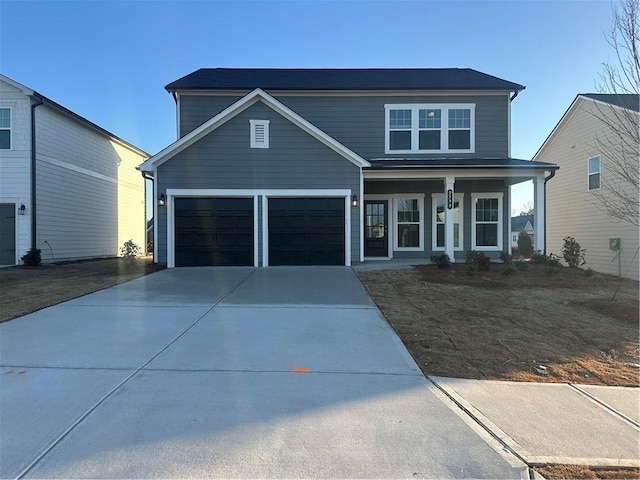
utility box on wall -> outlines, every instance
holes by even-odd
[[[610,238],[609,241],[609,246],[610,250],[619,251],[621,248],[621,243],[620,238]]]

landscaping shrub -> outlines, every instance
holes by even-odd
[[[489,271],[491,263],[489,258],[482,252],[471,250],[466,253],[466,263],[469,271],[469,266],[476,267],[472,270],[477,271]]]
[[[580,244],[576,241],[574,237],[568,236],[563,239],[564,243],[562,249],[562,254],[564,259],[569,266],[576,268],[582,266],[586,263],[584,257],[586,250],[581,248]]]
[[[551,267],[555,267],[559,268],[562,266],[560,261],[560,257],[552,253],[551,252],[547,258],[546,264]]]
[[[431,255],[431,261],[435,263],[439,269],[446,269],[451,267],[451,261],[449,256],[445,253],[444,253],[440,255]]]
[[[531,256],[531,261],[535,263],[542,264],[546,264],[548,260],[548,257],[544,253],[540,251],[535,251]]]
[[[120,253],[124,260],[125,266],[133,266],[137,261],[136,257],[140,254],[140,250],[139,246],[130,239],[124,243],[123,247],[120,248]]]
[[[500,255],[500,260],[506,265],[511,265],[513,262],[513,256],[506,251],[502,251]]]
[[[21,258],[24,265],[29,266],[39,266],[41,263],[41,250],[36,248],[30,248]]]
[[[518,238],[517,242],[519,255],[525,258],[530,258],[533,254],[533,247],[531,239],[526,230],[523,229],[519,231]]]

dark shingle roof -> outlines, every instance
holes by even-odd
[[[470,69],[449,68],[433,69],[428,68],[386,69],[284,69],[202,68],[165,86],[168,91],[217,89],[250,90],[257,88],[268,90],[429,90],[433,89],[462,90],[491,90],[522,91],[524,86]]]
[[[503,168],[526,169],[542,169],[555,170],[559,167],[553,163],[531,161],[511,158],[438,158],[423,159],[402,158],[369,159],[371,165],[370,169],[421,168],[421,169],[438,168]]]
[[[511,217],[511,231],[519,231],[525,227],[528,221],[533,227],[534,221],[534,215],[521,215],[519,216]]]
[[[579,95],[598,101],[640,112],[640,96],[633,94],[602,94],[584,93]]]

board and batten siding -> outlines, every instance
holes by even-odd
[[[124,242],[131,239],[144,251],[146,234],[145,215],[144,181],[140,173],[134,168],[144,160],[141,154],[47,105],[42,105],[36,110],[37,154],[37,247],[42,250],[43,262],[61,260],[117,256]]]
[[[425,214],[423,235],[424,241],[424,251],[394,251],[392,255],[396,258],[428,258],[434,253],[438,255],[444,253],[440,250],[433,252],[432,247],[433,243],[433,215],[432,194],[446,194],[443,180],[404,180],[402,181],[365,181],[364,187],[366,200],[367,195],[389,195],[424,194],[423,210]],[[503,251],[508,249],[510,235],[508,231],[509,205],[508,199],[509,191],[503,180],[456,180],[454,187],[455,195],[463,194],[463,250],[454,252],[455,260],[460,261],[465,259],[466,252],[473,249],[472,242],[472,222],[473,208],[471,195],[481,193],[503,193],[502,207],[503,223]],[[484,254],[493,259],[500,259],[500,251],[488,251]],[[392,205],[389,205],[389,221],[392,225]]]
[[[282,103],[336,140],[366,159],[395,156],[392,154],[385,154],[385,104],[436,104],[469,103],[475,104],[475,152],[456,154],[456,157],[507,157],[509,153],[508,137],[509,133],[509,98],[507,94],[489,95],[466,95],[396,96],[388,95],[354,96],[290,95],[268,92]],[[189,95],[180,95],[180,136],[185,135],[241,98],[240,96],[206,95]],[[412,156],[439,158],[450,156],[450,154],[430,154],[420,153]],[[396,156],[411,158],[412,154],[401,154]]]
[[[249,190],[272,189],[308,190],[347,189],[360,195],[360,169],[261,102],[258,102],[158,167],[156,185],[158,195],[169,189],[240,189]],[[270,120],[269,149],[250,148],[250,120]],[[157,224],[158,262],[167,262],[166,223],[166,209],[158,206]],[[360,250],[359,209],[353,208],[351,212],[351,243],[352,261],[359,261]]]
[[[15,234],[16,254],[15,263],[18,263],[20,258],[30,247],[31,238],[30,233],[30,150],[30,100],[22,91],[3,81],[0,81],[0,108],[11,108],[11,150],[0,150],[0,204],[14,204],[17,209],[23,203],[26,208],[25,216],[16,214],[16,225]]]
[[[586,250],[584,267],[603,273],[618,275],[618,260],[613,258],[617,253],[609,249],[609,238],[620,238],[622,247],[622,275],[626,272],[628,277],[639,280],[639,265],[637,251],[639,244],[639,232],[636,226],[610,217],[599,205],[593,192],[588,191],[588,159],[600,154],[602,171],[601,182],[607,182],[608,160],[605,152],[599,151],[594,140],[596,135],[603,136],[605,125],[595,117],[595,105],[592,101],[579,98],[572,115],[564,120],[564,126],[549,139],[544,149],[537,154],[536,160],[556,163],[560,168],[554,178],[547,183],[547,251],[561,256],[564,236],[572,236]],[[604,106],[603,113],[609,107]]]

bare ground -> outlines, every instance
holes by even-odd
[[[102,289],[163,269],[164,267],[153,264],[150,257],[138,258],[132,266],[122,258],[113,258],[71,262],[52,265],[48,264],[35,267],[20,266],[0,268],[0,323],[17,317]]]
[[[536,467],[535,470],[542,475],[545,479],[552,480],[558,479],[559,480],[585,479],[594,480],[602,479],[609,480],[636,480],[640,478],[640,469],[636,468],[624,469],[590,469],[587,467],[572,465],[552,465],[543,467]]]
[[[590,274],[578,269],[563,268],[553,274],[545,265],[531,264],[528,270],[507,275],[503,264],[494,264],[489,272],[476,272],[471,276],[465,265],[456,264],[450,269],[440,270],[434,265],[414,267],[410,270],[388,270],[360,272],[359,276],[424,373],[428,375],[465,378],[547,382],[565,382],[606,385],[639,386],[640,360],[638,312],[638,282],[599,274]],[[535,370],[540,364],[548,367],[548,375],[539,375]]]

